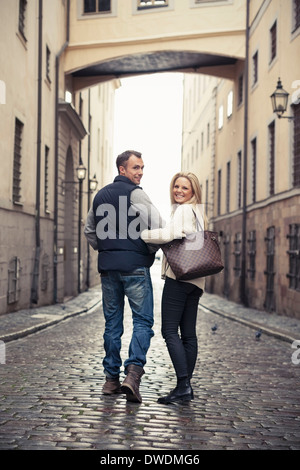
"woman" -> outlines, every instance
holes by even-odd
[[[177,379],[177,387],[166,396],[158,398],[158,402],[165,404],[181,401],[189,401],[193,399],[193,391],[190,384],[196,361],[198,348],[197,344],[196,327],[197,312],[199,299],[204,292],[205,278],[199,278],[187,281],[177,281],[164,256],[162,264],[162,276],[165,280],[162,298],[162,334],[167,346],[175,371]],[[171,221],[163,229],[146,230],[142,232],[141,237],[146,243],[161,244],[166,243],[174,239],[182,238],[191,233],[197,232],[198,224],[204,229],[204,218],[201,208],[201,192],[198,178],[192,173],[179,172],[173,177],[170,186],[170,195],[172,207]],[[177,333],[180,328],[181,336]]]

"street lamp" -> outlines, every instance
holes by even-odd
[[[86,175],[86,169],[82,162],[81,157],[80,159],[79,165],[76,169],[77,179],[78,177],[79,182],[81,182],[85,179]]]
[[[277,114],[278,118],[286,118],[290,120],[291,120],[295,117],[292,116],[284,116],[282,115],[286,112],[287,108],[289,93],[284,90],[281,81],[279,77],[278,79],[277,85],[276,89],[270,97],[272,102],[273,112]]]
[[[96,174],[95,173],[93,178],[89,180],[89,190],[90,192],[94,192],[97,188],[98,182],[96,178]]]

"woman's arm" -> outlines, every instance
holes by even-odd
[[[177,207],[173,217],[167,225],[163,228],[156,229],[152,230],[145,230],[141,232],[141,237],[146,243],[161,244],[166,243],[175,239],[179,239],[184,238],[186,234],[195,232],[194,217],[192,205],[188,204],[182,204]]]

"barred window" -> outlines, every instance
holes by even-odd
[[[47,213],[49,210],[49,149],[46,145],[45,148],[45,153],[44,172],[44,208]]]
[[[241,105],[243,101],[243,90],[244,84],[243,75],[241,75],[238,80],[238,103],[236,104]]]
[[[275,121],[273,121],[269,126],[269,193],[270,195],[274,195],[275,191]]]
[[[21,199],[21,160],[22,138],[23,128],[24,126],[22,122],[17,119],[15,121],[15,129],[14,150],[13,173],[13,203],[20,203]]]
[[[293,32],[297,30],[300,26],[300,0],[293,0]]]
[[[289,273],[286,275],[289,279],[289,288],[300,291],[300,224],[291,224],[289,227],[289,234],[286,236],[289,240],[289,249],[287,252],[289,256]]]
[[[256,231],[254,230],[250,231],[249,235],[248,244],[249,248],[248,252],[249,260],[249,268],[248,270],[250,279],[253,280],[255,279],[256,263],[255,264],[256,256]]]
[[[242,153],[243,152],[239,151],[237,157],[238,160],[237,165],[238,175],[237,182],[238,180],[237,197],[237,202],[238,208],[241,208],[242,204]]]
[[[294,123],[294,129],[293,162],[293,186],[295,187],[299,187],[300,185],[300,104],[293,106],[294,116],[293,125]]]
[[[235,247],[234,251],[235,263],[234,267],[235,277],[240,277],[241,273],[241,246],[242,238],[241,233],[236,233],[234,243]]]
[[[10,261],[8,267],[8,284],[7,303],[10,304],[17,302],[19,300],[20,284],[20,275],[21,271],[20,262],[19,258],[15,257],[13,257]]]
[[[217,214],[220,215],[221,213],[221,170],[219,170],[218,173],[218,188],[217,205]]]
[[[275,227],[273,226],[267,229],[267,235],[265,239],[266,245],[266,269],[264,273],[266,276],[266,294],[265,298],[264,307],[269,311],[275,311],[274,283],[275,279]]]
[[[253,85],[255,85],[258,81],[258,50],[253,56],[252,60],[253,74]]]
[[[19,3],[19,22],[18,27],[19,31],[24,39],[26,40],[25,33],[25,17],[27,5],[27,0],[20,0]]]
[[[50,72],[50,62],[51,54],[50,50],[48,46],[46,46],[46,76],[47,80],[51,83]]]
[[[231,186],[230,181],[230,177],[231,167],[230,162],[227,162],[227,171],[226,192],[226,211],[229,212],[230,210],[230,188]]]
[[[275,22],[270,30],[270,63],[274,60],[277,54],[277,21],[275,21]]]
[[[257,155],[257,151],[256,138],[251,141],[252,155],[252,201],[253,203],[256,202],[256,169]]]

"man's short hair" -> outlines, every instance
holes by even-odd
[[[119,170],[120,166],[124,166],[126,169],[127,162],[131,155],[133,155],[141,159],[142,155],[140,152],[132,150],[128,150],[126,151],[125,151],[119,155],[118,156],[116,160],[116,165],[119,173]]]

